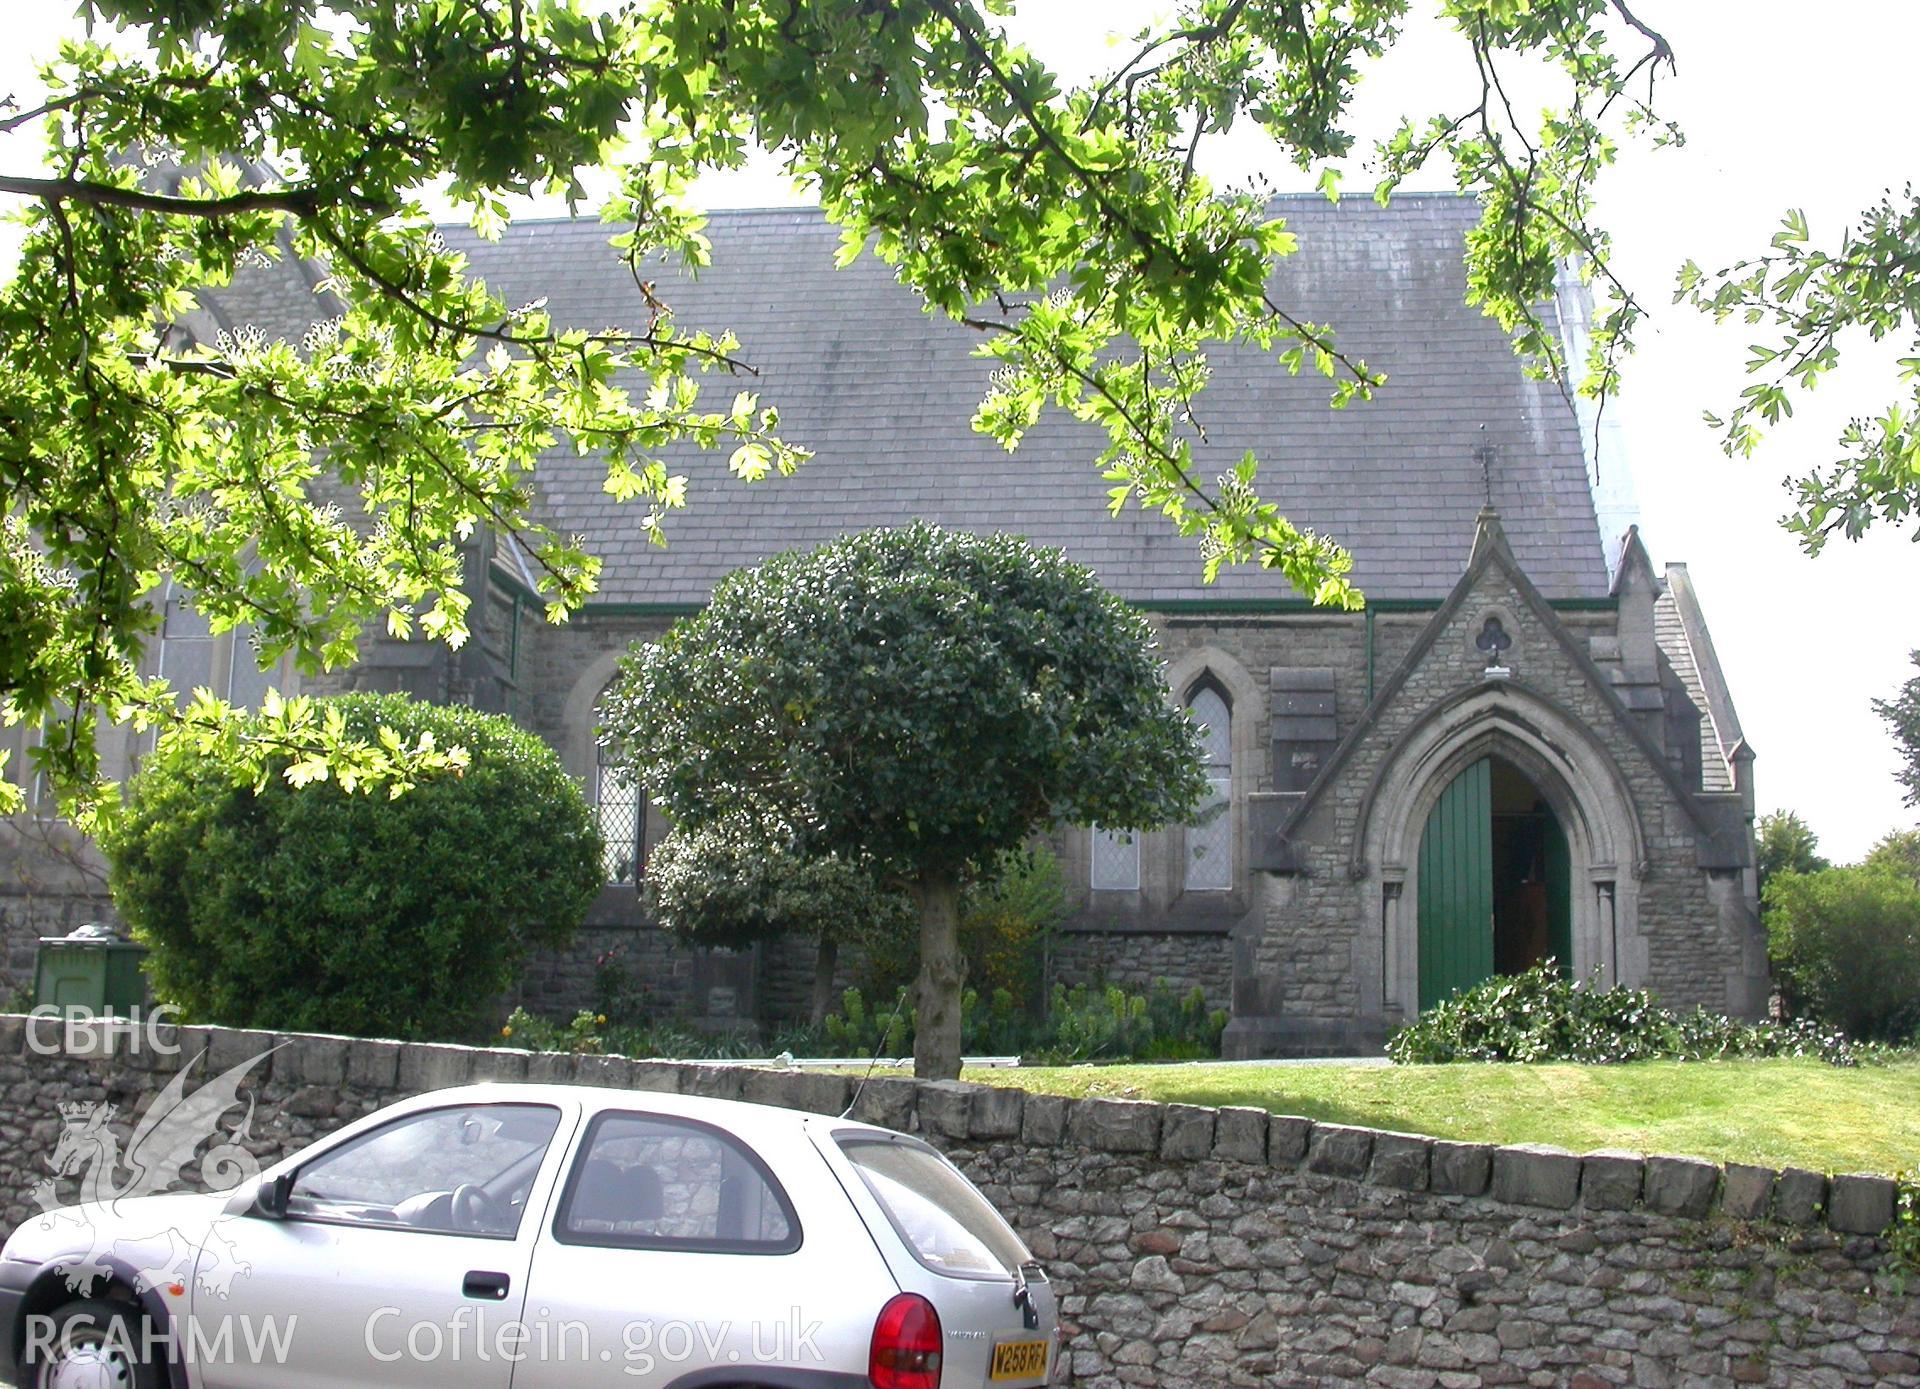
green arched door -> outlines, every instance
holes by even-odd
[[[1447,788],[1427,818],[1420,845],[1417,885],[1419,1007],[1424,1010],[1498,972],[1519,972],[1551,956],[1565,973],[1571,969],[1571,857],[1567,837],[1556,815],[1523,772],[1503,759],[1484,757],[1465,768]]]
[[[1573,963],[1571,917],[1571,855],[1566,835],[1556,816],[1549,811],[1544,816],[1545,877],[1551,946],[1561,975],[1571,975]]]
[[[1455,992],[1480,982],[1493,973],[1493,916],[1491,759],[1482,758],[1461,772],[1431,811],[1422,836],[1418,869],[1418,951],[1419,1005],[1422,1012]]]

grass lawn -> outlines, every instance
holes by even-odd
[[[1068,1095],[1136,1098],[1210,1105],[1246,1105],[1328,1121],[1477,1141],[1549,1143],[1581,1152],[1603,1147],[1836,1171],[1902,1172],[1920,1165],[1920,1059],[1842,1070],[1814,1060],[1744,1060],[1700,1063],[1648,1062],[1614,1066],[1458,1064],[1441,1066],[1153,1065],[976,1070],[968,1080]]]

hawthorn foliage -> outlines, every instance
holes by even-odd
[[[689,183],[764,148],[817,197],[851,255],[878,254],[934,309],[971,324],[1001,368],[973,423],[1012,447],[1047,408],[1099,424],[1107,442],[1087,461],[1107,478],[1114,507],[1154,508],[1197,544],[1205,567],[1258,561],[1322,604],[1358,605],[1338,540],[1297,526],[1261,496],[1260,458],[1208,478],[1193,463],[1209,346],[1250,342],[1287,370],[1323,373],[1334,405],[1365,397],[1384,383],[1326,324],[1303,321],[1271,287],[1296,238],[1257,190],[1216,186],[1197,157],[1208,136],[1253,123],[1336,195],[1330,162],[1352,153],[1355,84],[1399,40],[1413,0],[1182,0],[1085,84],[1067,84],[1003,32],[1007,0],[444,0],[82,0],[79,26],[46,70],[46,100],[0,106],[0,193],[25,219],[25,249],[0,302],[0,694],[6,720],[40,728],[35,756],[84,813],[97,777],[96,716],[175,725],[221,753],[375,786],[457,766],[459,754],[351,738],[294,700],[238,738],[221,702],[142,678],[159,585],[175,580],[220,632],[246,623],[266,665],[290,654],[304,671],[345,663],[368,627],[457,643],[467,635],[460,545],[480,527],[515,538],[556,622],[594,593],[596,558],[540,519],[536,463],[550,447],[590,451],[645,533],[664,542],[685,491],[664,450],[686,440],[725,450],[745,480],[799,466],[805,453],[751,387],[752,350],[718,324],[683,323],[651,295],[648,263],[664,256],[698,267],[709,253]],[[1456,108],[1414,112],[1374,151],[1378,197],[1432,169],[1484,202],[1467,250],[1469,294],[1538,366],[1592,392],[1608,389],[1641,307],[1612,274],[1593,186],[1626,139],[1671,140],[1654,101],[1672,50],[1623,0],[1431,0],[1477,80]],[[555,325],[540,304],[506,304],[436,234],[426,189],[494,236],[522,194],[558,192],[602,216],[635,281],[634,313],[606,332]],[[328,314],[299,344],[239,332],[190,343],[173,329],[248,264],[298,256],[325,267]],[[1604,291],[1589,361],[1569,364],[1537,310],[1570,258]],[[1523,69],[1548,100],[1515,103],[1508,84]]]
[[[1722,433],[1722,447],[1729,456],[1751,456],[1770,429],[1792,414],[1794,394],[1810,392],[1841,365],[1843,354],[1864,343],[1896,342],[1907,351],[1894,359],[1891,399],[1880,415],[1853,417],[1842,428],[1831,458],[1791,480],[1792,507],[1783,521],[1809,554],[1817,554],[1834,535],[1856,540],[1873,524],[1908,525],[1920,511],[1920,196],[1911,184],[1887,191],[1829,244],[1821,244],[1803,211],[1788,211],[1766,252],[1708,274],[1692,261],[1682,268],[1675,299],[1689,301],[1722,322],[1733,319],[1763,335],[1749,347],[1747,370],[1753,380],[1724,414],[1708,411],[1706,421]]]

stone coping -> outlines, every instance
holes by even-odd
[[[1644,1211],[1660,1216],[1702,1219],[1712,1216],[1827,1228],[1845,1235],[1877,1235],[1896,1219],[1897,1182],[1885,1175],[1786,1169],[1612,1150],[1581,1154],[1541,1144],[1501,1145],[1427,1137],[1281,1115],[1253,1107],[1220,1107],[1111,1098],[1074,1098],[978,1084],[875,1075],[858,1088],[855,1074],[706,1062],[685,1062],[200,1027],[158,1026],[150,1030],[168,1050],[126,1047],[123,1032],[107,1050],[93,1032],[81,1032],[78,1046],[49,1052],[48,1044],[70,1040],[59,1022],[39,1019],[37,1049],[27,1050],[27,1016],[0,1014],[0,1056],[70,1060],[166,1074],[204,1053],[208,1075],[265,1052],[263,1080],[295,1088],[347,1086],[402,1095],[484,1081],[587,1084],[749,1101],[838,1116],[853,1104],[852,1118],[953,1143],[1019,1142],[1033,1148],[1062,1146],[1166,1162],[1213,1160],[1290,1170],[1406,1191],[1555,1210]]]

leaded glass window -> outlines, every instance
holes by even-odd
[[[252,626],[244,624],[218,636],[212,633],[207,618],[193,607],[185,590],[170,581],[164,601],[158,668],[182,703],[191,698],[193,691],[205,686],[224,698],[237,709],[257,709],[282,672],[276,666],[262,671]]]
[[[168,681],[175,694],[185,700],[198,688],[213,687],[215,643],[206,618],[192,607],[184,590],[170,583],[164,604],[159,667],[159,675]]]
[[[1091,887],[1095,890],[1118,891],[1138,891],[1140,884],[1140,848],[1138,831],[1107,829],[1096,826],[1091,829]]]
[[[230,670],[227,695],[228,702],[238,709],[256,709],[262,704],[269,689],[275,682],[277,672],[273,667],[263,671],[259,664],[260,653],[253,640],[251,627],[243,626],[232,632]]]
[[[1202,730],[1202,753],[1209,790],[1186,832],[1185,886],[1189,890],[1216,891],[1231,890],[1233,877],[1231,814],[1231,716],[1226,697],[1210,683],[1197,686],[1188,703],[1189,716]]]
[[[597,745],[595,795],[598,823],[603,841],[603,864],[606,881],[613,883],[634,883],[642,865],[644,805],[641,791],[604,745]]]

